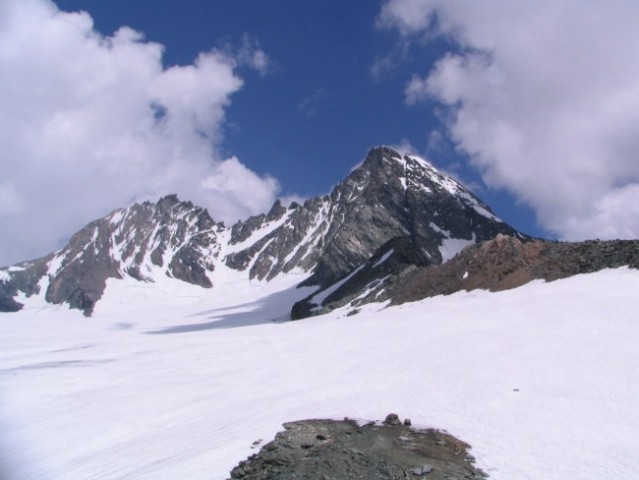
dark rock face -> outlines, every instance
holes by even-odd
[[[473,458],[467,454],[468,445],[445,433],[435,430],[418,430],[401,424],[400,420],[378,424],[371,422],[361,426],[356,421],[345,419],[344,421],[326,420],[307,420],[284,424],[285,430],[277,434],[275,440],[265,445],[259,453],[242,462],[231,471],[231,478],[250,480],[290,480],[303,478],[308,480],[347,479],[426,479],[430,480],[459,479],[479,480],[487,476],[472,465]]]
[[[301,205],[292,205],[285,215],[279,208],[278,225],[250,246],[226,257],[226,264],[234,269],[249,270],[249,277],[269,280],[296,267],[311,273],[301,285],[317,285],[324,291],[347,277],[347,282],[318,306],[310,298],[293,306],[292,318],[300,318],[324,312],[349,302],[367,285],[383,279],[378,275],[396,273],[406,265],[437,265],[444,260],[442,246],[451,239],[462,240],[471,243],[492,238],[499,233],[519,235],[513,228],[495,218],[489,208],[458,182],[440,173],[426,162],[414,156],[402,157],[391,148],[381,147],[371,150],[362,165],[357,168],[327,196],[310,200]],[[234,225],[231,243],[242,243],[273,221],[262,215]],[[397,245],[382,267],[376,268],[375,256],[387,253],[389,241]]]
[[[24,306],[13,298],[18,293],[17,289],[10,284],[5,284],[3,281],[0,285],[0,312],[16,312],[20,310]]]
[[[106,284],[106,278],[121,278],[118,267],[118,263],[109,255],[100,255],[100,251],[109,251],[110,245],[110,236],[101,233],[109,229],[109,224],[108,220],[103,219],[91,223],[74,235],[65,249],[54,256],[51,261],[52,267],[48,273],[49,277],[49,283],[45,298],[48,302],[56,304],[67,302],[71,308],[77,308],[89,314],[101,296]]]
[[[409,155],[402,157],[392,149],[381,147],[370,151],[364,163],[335,188],[324,205],[328,222],[310,258],[315,265],[304,285],[319,285],[320,291],[292,307],[292,318],[296,319],[322,313],[350,302],[370,288],[374,288],[390,274],[396,274],[408,265],[438,265],[448,258],[444,256],[449,241],[472,243],[492,238],[500,233],[527,238],[496,218],[470,191],[450,177],[443,175],[423,160]],[[390,257],[379,264],[376,260],[391,250]],[[324,298],[318,302],[318,293]],[[371,301],[368,294],[365,301]],[[394,248],[388,243],[394,242]]]
[[[5,279],[0,276],[0,312],[12,312],[19,311],[24,305],[13,298],[20,292],[24,293],[27,297],[40,292],[39,282],[45,274],[47,270],[47,263],[52,257],[51,255],[31,262],[25,262],[9,268],[0,273],[4,273]]]
[[[293,305],[290,317],[295,320],[328,312],[350,303],[355,308],[364,303],[377,300],[376,296],[384,287],[392,277],[399,274],[410,267],[431,265],[431,260],[423,251],[418,249],[411,243],[411,239],[403,237],[398,237],[387,242],[376,251],[371,258],[337,284],[318,291]]]
[[[477,241],[493,238],[497,233],[516,234],[515,230],[494,217],[487,206],[480,202],[471,192],[451,178],[443,175],[421,159],[410,156],[402,157],[391,148],[381,147],[371,150],[362,165],[356,169],[326,197],[310,200],[292,213],[288,221],[272,234],[273,241],[259,254],[257,261],[261,268],[250,273],[260,278],[259,273],[266,273],[265,278],[271,278],[278,273],[300,267],[313,273],[303,284],[326,287],[343,278],[369,259],[382,245],[394,238],[407,238],[421,257],[426,256],[431,264],[442,263],[440,248],[443,241],[450,238]],[[276,258],[276,262],[266,260]]]

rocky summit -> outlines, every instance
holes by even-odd
[[[17,311],[34,298],[54,304],[64,304],[90,315],[103,294],[109,279],[128,279],[152,284],[167,280],[186,282],[214,291],[217,283],[231,274],[235,280],[266,282],[291,272],[302,275],[301,285],[315,287],[310,295],[291,306],[291,318],[298,319],[344,307],[354,314],[359,306],[368,302],[412,300],[465,288],[492,288],[496,277],[488,275],[482,282],[474,272],[478,270],[490,271],[497,256],[502,265],[520,262],[539,250],[549,270],[570,274],[588,271],[579,257],[559,254],[548,242],[534,241],[503,222],[466,187],[415,155],[403,155],[388,147],[376,147],[330,194],[285,206],[277,200],[269,212],[246,219],[228,227],[210,217],[207,210],[169,195],[156,202],[145,202],[115,211],[78,231],[64,248],[39,259],[0,269],[0,311]],[[596,269],[632,264],[637,252],[637,243],[624,244],[624,255],[614,250],[622,244],[600,242],[588,249],[587,258],[602,256],[604,261],[590,262]],[[486,248],[499,254],[481,255],[482,250],[464,249],[498,237],[512,239]],[[558,274],[543,275],[514,266],[519,279],[558,278]],[[520,284],[511,273],[501,285]],[[449,262],[463,250],[467,252],[453,263]]]

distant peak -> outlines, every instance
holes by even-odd
[[[370,148],[369,154],[373,153],[377,153],[388,156],[392,158],[397,158],[401,160],[402,156],[397,150],[390,146],[384,145],[381,145]]]

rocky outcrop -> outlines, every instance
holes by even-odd
[[[462,290],[486,289],[492,291],[499,291],[517,287],[536,279],[551,281],[583,273],[592,273],[603,269],[627,266],[631,268],[639,268],[639,241],[621,241],[552,242],[539,240],[524,242],[512,236],[499,235],[494,239],[467,248],[450,261],[440,266],[408,269],[388,282],[379,298],[384,300],[389,299],[396,304],[442,294],[449,294]]]
[[[639,268],[639,241],[628,240],[572,242],[554,242],[499,234],[493,239],[466,247],[455,257],[440,265],[433,265],[420,256],[410,245],[398,240],[392,241],[383,247],[359,269],[336,284],[313,294],[294,305],[292,309],[292,319],[299,319],[347,306],[351,315],[357,313],[360,306],[367,303],[388,301],[393,305],[439,295],[447,295],[463,290],[483,289],[493,291],[515,288],[536,279],[551,281],[583,273],[592,273],[603,269],[623,267]]]
[[[361,423],[353,420],[305,420],[284,424],[285,430],[277,434],[275,439],[265,445],[258,454],[253,455],[232,470],[231,475],[232,479],[257,480],[277,479],[281,480],[306,479],[310,480],[389,479],[440,480],[460,479],[481,480],[487,476],[473,465],[474,458],[468,454],[468,445],[446,433],[432,429],[422,430],[400,423],[396,415],[391,414],[384,423],[376,422]]]

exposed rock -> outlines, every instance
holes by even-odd
[[[39,280],[46,274],[48,262],[52,256],[48,256],[41,259],[30,262],[25,262],[9,268],[0,273],[4,273],[7,278],[5,279],[0,278],[0,312],[15,312],[20,310],[24,305],[14,299],[21,292],[27,297],[40,292]]]
[[[635,241],[565,243],[537,241],[518,233],[500,220],[464,186],[434,169],[429,163],[412,155],[403,156],[388,147],[373,148],[362,163],[328,195],[285,207],[277,200],[268,212],[237,223],[230,228],[214,221],[205,210],[170,194],[155,203],[147,202],[118,210],[78,231],[63,249],[37,260],[0,270],[0,311],[17,311],[32,294],[41,293],[49,303],[64,303],[90,314],[102,295],[108,279],[129,277],[151,283],[163,276],[214,289],[214,272],[222,267],[245,272],[246,278],[268,280],[295,269],[308,273],[302,285],[318,286],[312,294],[292,306],[291,318],[298,319],[348,306],[349,314],[356,314],[365,303],[390,301],[395,304],[475,288],[498,290],[515,287],[537,278],[549,280],[625,265],[638,268],[639,244]]]
[[[493,239],[467,247],[452,259],[440,265],[433,265],[423,259],[405,239],[395,239],[384,246],[367,262],[336,285],[318,291],[293,306],[291,318],[296,319],[324,313],[348,305],[352,314],[364,303],[390,301],[393,305],[443,294],[447,295],[463,290],[484,289],[495,291],[518,287],[534,279],[543,279],[550,281],[582,273],[590,273],[604,269],[625,266],[639,269],[639,241],[626,240],[573,242],[555,242],[532,239],[518,235],[512,236],[500,234]]]
[[[0,312],[16,312],[20,310],[24,306],[13,298],[17,294],[17,290],[11,285],[6,285],[2,282],[0,282]]]
[[[415,247],[410,239],[401,237],[392,239],[377,250],[368,261],[336,284],[319,290],[293,305],[290,317],[295,320],[315,315],[322,314],[350,303],[353,308],[375,300],[378,293],[381,292],[389,279],[410,267],[431,265],[431,259],[420,250]],[[318,301],[318,296],[323,299]]]
[[[246,272],[249,279],[270,280],[295,268],[309,273],[303,285],[316,285],[323,291],[348,276],[348,281],[317,305],[311,300],[293,309],[293,317],[301,317],[320,313],[357,298],[373,283],[404,270],[407,265],[436,265],[449,256],[451,242],[471,243],[491,238],[498,233],[517,234],[513,229],[498,219],[468,190],[453,179],[440,173],[427,162],[415,156],[403,156],[386,146],[371,149],[362,165],[354,169],[330,194],[286,207],[277,200],[268,213],[252,217],[229,228],[211,218],[206,210],[169,195],[155,203],[147,202],[116,211],[102,219],[92,222],[74,235],[62,250],[34,262],[20,274],[10,269],[0,269],[0,310],[16,310],[22,305],[15,299],[21,293],[29,298],[41,285],[50,303],[64,303],[90,314],[102,295],[108,279],[130,277],[139,281],[154,282],[162,275],[209,288],[214,286],[214,270],[225,267]]]
[[[402,157],[389,147],[371,149],[362,165],[351,173],[346,180],[338,185],[331,194],[327,210],[329,221],[321,252],[312,275],[304,284],[326,287],[341,279],[368,260],[381,247],[392,239],[403,238],[419,253],[418,258],[426,258],[430,264],[439,264],[442,260],[441,247],[444,241],[451,238],[477,241],[492,238],[498,233],[516,234],[515,230],[492,215],[489,208],[478,200],[470,191],[451,178],[443,175],[423,160],[409,155]]]
[[[418,476],[425,475],[432,472],[434,468],[431,464],[426,464],[420,467],[416,467],[411,470],[411,473]]]
[[[399,425],[402,423],[401,422],[398,415],[394,413],[389,413],[391,414],[388,414],[384,421],[385,424],[390,425]]]
[[[402,158],[395,150],[385,147],[371,149],[362,165],[352,171],[348,177],[334,188],[330,195],[309,200],[302,205],[292,205],[285,216],[281,207],[276,204],[267,215],[259,215],[233,226],[231,244],[237,244],[246,241],[261,230],[269,231],[259,241],[241,251],[233,253],[226,258],[226,264],[232,268],[249,269],[250,277],[269,280],[281,273],[300,268],[311,273],[302,285],[317,285],[321,288],[329,287],[352,272],[366,262],[390,241],[395,240],[411,248],[410,256],[415,264],[439,264],[443,260],[441,246],[450,239],[461,239],[472,242],[491,238],[498,233],[516,234],[515,230],[495,217],[470,191],[451,178],[443,175],[422,159],[408,155]],[[296,306],[292,316],[299,318],[310,315],[313,304]],[[370,282],[370,277],[359,276],[355,283]],[[358,287],[350,285],[353,292]],[[269,230],[277,222],[281,223]]]
[[[330,420],[306,420],[284,424],[285,430],[277,434],[274,440],[263,447],[260,452],[239,463],[231,472],[231,478],[250,480],[290,480],[303,478],[308,480],[393,479],[413,479],[424,478],[429,480],[460,479],[484,479],[486,475],[467,461],[467,444],[445,433],[435,430],[418,430],[399,424],[377,424],[373,421],[362,426],[353,420],[346,419],[342,421]],[[440,446],[436,443],[445,439],[445,446]]]
[[[168,195],[156,203],[146,202],[113,212],[105,218],[92,222],[72,236],[68,244],[61,250],[41,259],[4,270],[6,290],[14,293],[23,292],[27,297],[37,292],[39,281],[45,277],[46,301],[56,304],[64,303],[90,314],[103,293],[108,279],[129,276],[140,281],[151,282],[157,274],[168,276],[205,287],[211,287],[209,276],[213,270],[215,256],[219,249],[218,235],[221,225],[214,222],[205,210],[188,202],[180,202],[175,195]],[[0,298],[4,297],[0,289]]]
[[[626,266],[639,269],[639,241],[621,240],[608,241],[564,242],[533,241],[523,242],[512,236],[499,235],[495,239],[468,247],[450,261],[439,266],[408,269],[388,282],[384,295],[396,304],[442,294],[449,294],[462,290],[486,289],[492,291],[498,291],[517,287],[535,279],[542,279],[550,281],[582,273],[591,273],[607,268]]]

